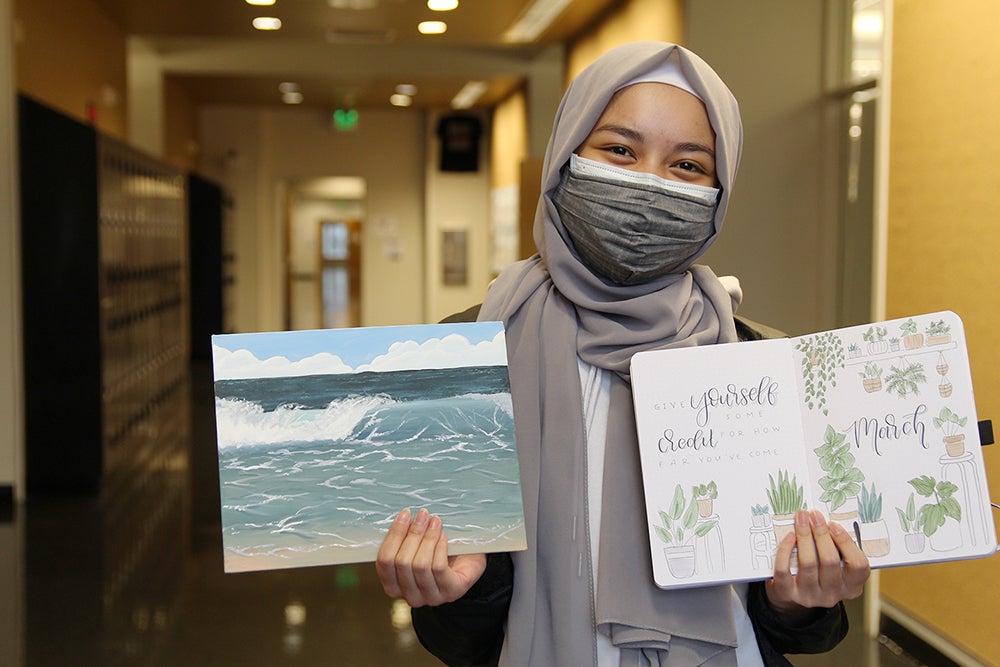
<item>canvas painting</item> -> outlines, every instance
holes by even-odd
[[[524,523],[503,326],[496,322],[469,323],[220,335],[212,337],[225,571],[232,572],[372,561],[393,519],[400,510],[424,508],[441,517],[452,554],[519,550],[525,548]]]

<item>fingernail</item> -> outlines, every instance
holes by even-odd
[[[396,523],[402,524],[410,522],[411,514],[410,509],[406,508],[399,513],[396,518]]]
[[[811,522],[813,526],[820,527],[826,523],[823,514],[818,510],[813,510],[810,515]]]
[[[437,516],[432,516],[430,520],[429,528],[434,530],[439,529],[442,525],[441,519]]]
[[[429,514],[428,510],[422,507],[418,512],[415,519],[415,523],[419,525],[424,525],[428,522]]]
[[[809,521],[808,516],[806,511],[801,509],[796,512],[795,521],[796,526],[807,526]]]
[[[831,521],[829,524],[829,529],[832,535],[836,536],[841,535],[846,533],[846,531],[842,525],[835,521]]]

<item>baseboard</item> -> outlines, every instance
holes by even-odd
[[[882,599],[880,605],[881,610],[880,621],[880,632],[897,644],[908,654],[925,665],[936,667],[980,667],[984,664],[982,660],[968,653],[937,632],[892,603]]]

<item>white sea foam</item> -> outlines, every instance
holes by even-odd
[[[393,399],[383,396],[358,396],[331,402],[325,409],[317,410],[305,409],[298,406],[282,406],[272,412],[265,412],[260,405],[239,399],[216,398],[216,414],[220,449],[241,447],[265,444],[269,445],[337,440],[347,437],[370,411],[394,403]]]

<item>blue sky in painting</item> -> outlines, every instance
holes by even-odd
[[[470,323],[400,326],[222,335],[213,336],[213,351],[216,379],[228,379],[323,374],[365,371],[385,371],[422,368],[441,368],[471,366],[502,365],[506,364],[506,352],[502,325],[496,321]]]

